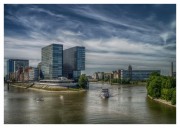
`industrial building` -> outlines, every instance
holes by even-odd
[[[59,44],[52,44],[48,46],[42,48],[41,53],[41,67],[43,75],[45,79],[50,79],[57,78],[61,76],[62,76],[63,64],[63,45]]]
[[[63,76],[68,78],[70,79],[74,78],[74,79],[78,78],[81,74],[81,71],[84,70],[85,70],[85,47],[77,46],[75,47],[74,47],[67,49],[63,51]]]

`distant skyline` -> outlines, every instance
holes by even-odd
[[[4,5],[4,51],[5,61],[11,58],[30,59],[30,66],[36,66],[41,60],[41,48],[50,44],[55,43],[63,44],[64,49],[65,49],[75,46],[82,46],[86,47],[86,69],[84,73],[91,74],[97,71],[101,71],[110,72],[119,69],[127,69],[129,64],[132,65],[132,69],[150,69],[161,70],[161,73],[165,75],[169,75],[171,63],[169,62],[174,61],[174,72],[176,69],[176,4],[128,4],[117,4],[105,5],[101,4],[95,5],[80,5],[76,4],[70,5],[47,5],[49,4],[41,5],[40,4],[34,5],[29,4],[25,5],[12,4],[14,5]],[[6,67],[6,61],[5,63],[5,69]]]

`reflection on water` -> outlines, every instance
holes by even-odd
[[[77,93],[51,93],[34,91],[23,89],[11,87],[8,92],[5,85],[4,98],[4,123],[11,124],[60,124],[79,124],[83,123],[90,124],[98,123],[109,124],[138,124],[147,123],[145,124],[154,123],[152,124],[161,123],[165,124],[172,123],[176,123],[176,109],[160,103],[157,103],[146,97],[146,88],[143,86],[122,86],[103,84],[90,84],[89,91],[85,92]],[[108,99],[101,99],[99,96],[102,87],[110,88],[111,97]]]

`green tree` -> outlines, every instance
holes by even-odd
[[[150,75],[148,81],[147,79],[147,84],[146,88],[148,89],[148,87],[150,84],[151,81],[152,83],[153,79],[154,79],[159,76],[161,75],[157,72],[152,72]]]
[[[105,77],[104,80],[105,82],[109,81],[110,78],[109,77]]]
[[[122,84],[130,84],[130,79],[122,79]]]
[[[169,89],[163,88],[161,91],[161,98],[166,100],[169,101],[172,99],[172,95],[173,95],[174,88]]]
[[[162,80],[161,87],[161,88],[165,88],[167,79],[167,76],[161,76],[161,82]]]
[[[118,83],[118,79],[111,79],[111,82],[114,83]]]
[[[158,72],[153,72],[150,74],[150,78],[152,76],[160,76],[160,73]]]
[[[162,76],[158,73],[155,73],[155,72],[151,74],[147,82],[147,89],[148,95],[149,95],[154,98],[160,98],[164,99],[168,101],[171,101],[172,104],[176,104],[176,78],[171,77],[167,76]]]
[[[171,102],[172,105],[175,105],[176,103],[176,89],[174,89],[173,92]]]
[[[175,79],[171,77],[168,77],[166,81],[165,88],[174,88],[176,85]]]
[[[88,80],[88,79],[85,74],[84,74],[80,76],[78,80],[78,83],[79,87],[83,88],[87,88]]]
[[[117,79],[117,81],[120,85],[121,83],[121,79],[119,79],[121,78]]]
[[[161,77],[159,76],[155,76],[157,77],[153,77],[155,78],[150,81],[149,80],[149,84],[147,88],[148,94],[154,98],[159,98],[161,95]]]

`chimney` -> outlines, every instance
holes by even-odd
[[[170,75],[172,78],[173,74],[173,62],[171,62],[171,68]]]

